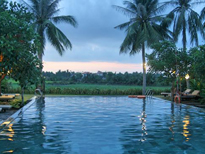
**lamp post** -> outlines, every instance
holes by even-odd
[[[189,78],[190,78],[189,74],[186,74],[185,76],[187,87],[187,88],[191,87],[189,85]]]

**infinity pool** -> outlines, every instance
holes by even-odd
[[[117,154],[137,154],[144,153],[148,154],[161,153],[188,154],[205,153],[205,110],[193,107],[173,103],[154,98],[144,101],[141,99],[133,99],[126,97],[76,97],[72,97],[46,97],[45,100],[39,100],[34,103],[11,124],[0,132],[0,153],[10,153],[41,154]]]

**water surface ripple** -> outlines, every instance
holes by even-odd
[[[51,154],[121,154],[168,153],[180,154],[184,153],[188,154],[205,153],[205,124],[205,110],[184,105],[181,105],[158,99],[152,99],[144,101],[141,99],[133,99],[126,97],[117,97],[87,96],[83,97],[73,96],[68,97],[46,97],[45,100],[39,100],[35,103],[15,122],[11,124],[0,133],[0,153]]]

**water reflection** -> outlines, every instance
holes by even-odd
[[[171,153],[200,153],[199,150],[205,152],[204,144],[205,140],[203,136],[205,128],[202,122],[205,118],[205,112],[196,112],[191,110],[185,106],[173,103],[167,102],[161,102],[161,100],[154,99],[150,102],[144,100],[134,99],[128,99],[124,96],[117,99],[114,97],[96,97],[92,100],[93,97],[62,97],[57,98],[46,98],[46,100],[39,100],[28,109],[21,117],[18,123],[14,123],[4,130],[7,136],[0,136],[0,153],[35,153],[84,153],[82,154],[95,153],[101,154],[108,153],[122,153],[126,154],[131,153],[135,154],[142,153]],[[104,102],[97,104],[95,102]]]
[[[169,129],[171,132],[172,133],[171,140],[174,140],[174,132],[175,134],[174,130],[175,124],[175,119],[174,108],[174,104],[175,106],[174,102],[171,102],[171,127],[170,125]]]
[[[189,133],[189,128],[188,128],[190,124],[190,120],[189,122],[190,118],[190,116],[188,115],[187,114],[184,118],[183,123],[184,123],[183,128],[183,134],[186,139],[187,143],[190,139],[189,136],[191,136],[190,131]]]
[[[146,102],[144,98],[143,101],[143,102],[141,115],[139,119],[141,123],[142,127],[142,136],[140,140],[142,142],[144,142],[146,139],[147,132],[146,131],[146,118],[147,116],[145,111],[146,109]]]
[[[134,124],[129,125],[122,128],[121,132],[122,136],[118,139],[122,142],[123,149],[123,153],[127,154],[128,153],[139,153],[143,152],[143,144],[144,146],[146,139],[147,141],[146,136],[148,135],[147,131],[146,122],[147,115],[146,114],[146,100],[144,99],[139,103],[143,103],[142,104],[140,115],[136,116],[135,122],[133,122]]]
[[[176,104],[173,102],[171,104],[171,126],[169,128],[172,133],[172,135],[171,140],[175,140],[173,139],[178,138],[178,137],[179,136],[175,137],[175,132],[176,134],[178,130],[179,131],[180,126],[182,128],[182,132],[181,134],[185,137],[185,141],[188,142],[190,139],[191,134],[189,130],[190,121],[190,117],[189,114],[191,113],[187,113],[187,111],[185,108],[185,115],[182,114],[182,105]],[[176,114],[175,112],[175,108],[177,109]],[[178,124],[174,124],[176,123],[177,120],[178,122]],[[184,117],[183,119],[181,118]],[[175,119],[176,118],[178,119]]]

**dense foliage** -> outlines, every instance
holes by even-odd
[[[0,75],[1,78],[0,83],[4,79],[6,75],[8,75],[19,81],[22,89],[24,89],[29,83],[31,84],[37,81],[38,79],[36,75],[39,75],[39,69],[41,65],[36,56],[39,44],[38,41],[38,36],[35,32],[31,24],[32,16],[24,6],[17,3],[3,1],[0,5],[0,22],[1,20],[0,29],[0,51],[1,57],[0,70],[1,74]],[[23,93],[22,96],[23,99]]]
[[[125,72],[125,73],[102,72],[94,73],[87,73],[89,72],[83,73],[66,71],[60,71],[59,69],[59,71],[55,73],[51,72],[43,72],[43,74],[45,77],[47,81],[52,81],[53,84],[73,84],[80,83],[97,84],[101,84],[120,85],[142,85],[142,75],[144,74],[136,72],[132,73]],[[147,85],[152,86],[163,86],[168,85],[170,84],[166,81],[162,80],[162,78],[157,74],[152,73],[148,73],[147,76]]]
[[[200,90],[202,95],[205,91],[204,90],[204,85],[205,77],[204,73],[205,69],[205,47],[204,45],[202,46],[191,48],[188,52],[184,52],[184,50],[176,48],[175,44],[166,41],[159,43],[155,44],[152,46],[153,52],[149,55],[147,55],[149,70],[150,72],[154,72],[159,74],[164,77],[165,77],[165,79],[170,81],[174,84],[172,84],[172,89],[177,86],[176,85],[177,81],[182,90],[186,89],[188,87],[184,84],[185,82],[185,75],[189,73],[191,83],[191,87],[194,91],[196,89]]]

